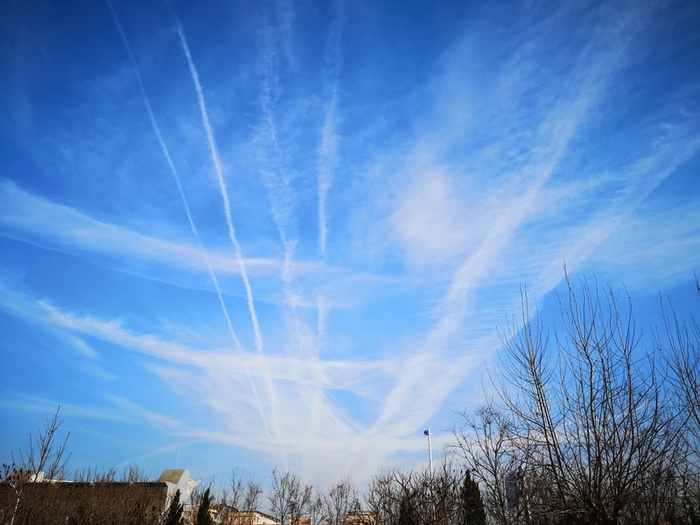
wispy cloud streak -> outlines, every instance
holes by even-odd
[[[174,179],[185,210],[189,226],[196,239],[201,252],[203,256],[210,276],[214,285],[227,326],[236,348],[240,350],[240,344],[236,334],[227,309],[219,283],[206,250],[203,245],[198,231],[191,214],[190,208],[181,183],[180,178],[153,112],[151,104],[146,92],[142,77],[129,42],[116,12],[111,1],[108,0],[110,11],[126,49],[135,74],[141,95],[147,110],[150,122],[170,171]]]
[[[449,353],[463,333],[465,322],[473,304],[473,297],[492,276],[500,261],[509,260],[516,235],[527,223],[535,220],[543,213],[542,204],[546,185],[551,181],[572,140],[592,108],[597,104],[612,73],[624,58],[633,34],[642,26],[636,18],[607,21],[614,26],[600,36],[609,46],[601,48],[599,39],[592,39],[582,48],[579,60],[573,66],[569,75],[577,89],[565,89],[556,94],[554,106],[528,118],[537,118],[538,125],[533,136],[526,124],[517,122],[516,133],[528,130],[531,149],[525,154],[519,154],[508,168],[512,173],[508,177],[509,188],[501,191],[500,200],[507,203],[508,213],[496,213],[481,239],[456,267],[446,293],[439,301],[436,312],[439,316],[434,328],[428,333],[406,364],[404,373],[389,393],[380,415],[374,423],[374,429],[393,427],[399,432],[410,428],[406,423],[406,407],[410,406],[416,417],[428,417],[436,405],[463,380],[466,371],[475,365],[473,360],[465,359],[447,364]],[[509,73],[511,80],[533,69],[532,57],[526,54],[519,58],[514,72]],[[549,267],[547,292],[560,281],[550,279],[553,272],[561,275],[560,268]],[[447,370],[439,383],[434,382],[436,362]],[[431,151],[430,144],[421,144],[416,148],[418,152]],[[543,294],[542,282],[530,283]],[[520,276],[528,261],[519,261]],[[634,187],[629,193],[638,194],[640,188]],[[512,142],[504,141],[504,147],[513,147]],[[510,152],[503,151],[502,157],[508,158]]]
[[[260,165],[259,170],[266,184],[270,201],[271,213],[284,248],[284,262],[282,276],[285,290],[293,315],[295,315],[295,303],[293,299],[292,285],[294,278],[294,258],[297,242],[297,236],[294,215],[294,198],[292,192],[293,175],[289,172],[284,152],[280,143],[279,130],[275,116],[275,106],[280,96],[281,89],[277,70],[281,52],[279,42],[284,36],[277,33],[289,30],[288,22],[277,28],[267,26],[264,31],[263,68],[263,84],[259,100],[262,113],[262,121],[259,132],[254,140],[263,146],[259,157]],[[283,19],[291,19],[292,15],[288,14]]]
[[[0,179],[0,196],[8,204],[0,209],[0,225],[4,226],[7,235],[45,248],[58,249],[66,253],[92,252],[99,255],[107,255],[119,259],[122,267],[130,265],[135,260],[140,267],[166,264],[170,268],[198,274],[202,271],[207,271],[206,265],[202,265],[201,251],[197,247],[151,236],[114,224],[97,220],[74,209],[39,197],[20,188],[12,181]],[[228,253],[219,253],[215,251],[208,254],[212,268],[221,275],[239,275],[236,259]],[[245,266],[261,273],[273,275],[279,272],[280,265],[278,260],[249,258]],[[318,272],[320,266],[312,265],[299,266],[307,273]],[[159,277],[165,281],[174,274]],[[148,277],[160,278],[152,273]]]
[[[197,72],[184,34],[179,24],[177,30],[187,61],[195,89],[203,123],[206,132],[211,155],[224,205],[224,209],[229,236],[234,248],[242,279],[245,287],[249,311],[254,330],[256,350],[261,354],[264,350],[264,345],[257,314],[255,308],[252,290],[245,266],[241,248],[236,236],[231,214],[231,208],[228,193],[218,150],[215,140],[213,130],[210,124],[204,96]]]
[[[299,432],[298,423],[309,408],[299,401],[305,400],[297,385],[308,386],[313,393],[316,389],[341,389],[372,397],[378,395],[373,384],[395,376],[399,372],[396,363],[385,361],[327,361],[323,362],[295,357],[270,357],[252,353],[232,353],[226,350],[214,351],[203,348],[193,348],[163,336],[139,332],[131,328],[121,319],[101,319],[68,311],[46,300],[34,298],[26,294],[0,286],[0,310],[10,312],[38,326],[74,338],[78,335],[105,342],[126,352],[141,354],[160,360],[153,370],[162,377],[171,381],[174,389],[182,389],[182,395],[191,396],[193,391],[204,406],[222,413],[224,424],[232,420],[239,423],[228,436],[215,438],[224,442],[242,445],[269,453],[275,453],[280,447],[291,452],[299,446]],[[254,419],[250,404],[240,390],[240,379],[236,371],[242,366],[249,370],[256,381],[266,381],[270,376],[284,385],[296,385],[283,388],[278,401],[287,416],[282,419],[277,433],[264,435],[247,431]],[[324,397],[317,407],[317,416],[322,422],[317,433],[309,439],[310,452],[314,447],[333,450],[349,445],[361,431],[360,427],[342,414],[334,404]],[[184,436],[208,432],[183,427],[177,431]],[[313,383],[308,382],[309,368],[317,369]],[[234,398],[238,401],[231,406],[230,400]]]
[[[276,226],[284,249],[284,263],[281,275],[290,332],[290,336],[285,345],[300,359],[314,359],[318,354],[318,341],[304,335],[309,331],[299,318],[298,308],[301,304],[296,273],[295,253],[298,240],[298,227],[295,215],[297,197],[294,191],[295,174],[288,167],[289,159],[283,145],[283,131],[278,123],[276,112],[281,97],[280,72],[283,62],[279,57],[284,56],[289,66],[293,66],[293,57],[288,44],[294,17],[293,3],[280,1],[274,8],[263,30],[262,71],[262,84],[259,100],[261,116],[258,132],[254,139],[259,148],[259,171],[267,188],[272,217]],[[313,378],[309,381],[301,381],[285,395],[278,386],[279,405],[283,407],[285,398],[293,397],[308,408],[305,420],[303,440],[319,432],[319,426],[329,413],[323,390],[320,385],[323,381],[317,366],[309,366],[304,373]],[[285,421],[278,421],[278,429],[285,425]],[[282,434],[277,438],[283,440]]]
[[[336,0],[334,4],[334,16],[329,28],[324,52],[322,73],[324,97],[324,120],[321,132],[321,140],[318,150],[318,209],[319,231],[319,251],[325,255],[328,231],[327,222],[327,197],[338,161],[339,139],[337,128],[337,120],[339,79],[342,63],[342,51],[341,44],[345,13],[345,0]]]

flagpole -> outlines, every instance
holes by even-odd
[[[429,460],[429,466],[431,477],[433,474],[433,468],[432,447],[432,440],[431,438],[432,434],[429,426],[428,429],[424,431],[424,436],[425,434],[428,438],[428,442]]]

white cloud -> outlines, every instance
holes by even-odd
[[[412,263],[420,266],[427,265],[440,264],[464,254],[474,245],[482,231],[480,227],[489,218],[481,216],[482,206],[474,197],[470,203],[463,195],[463,191],[453,176],[444,168],[434,164],[430,159],[418,158],[407,163],[406,176],[409,182],[399,193],[392,221],[395,234]]]
[[[44,247],[59,248],[68,252],[88,251],[118,257],[124,261],[133,260],[147,263],[155,261],[166,264],[175,269],[205,273],[207,268],[200,250],[195,246],[154,237],[92,218],[73,208],[56,203],[25,191],[11,181],[0,181],[0,197],[8,204],[0,209],[0,225],[6,226],[5,235]],[[225,275],[239,275],[239,268],[234,257],[226,254],[224,248],[209,251],[213,269],[218,273]],[[246,266],[252,267],[252,273],[279,273],[280,264],[278,260],[261,258],[246,259]],[[304,269],[306,265],[300,264],[299,268]]]
[[[179,33],[190,76],[180,55],[180,81],[193,83],[207,140],[193,132],[188,147],[172,149],[175,159],[185,159],[180,197],[207,193],[217,213],[197,207],[198,229],[188,211],[190,230],[182,233],[152,219],[135,229],[84,212],[79,203],[70,208],[8,180],[0,181],[0,235],[100,266],[100,276],[117,272],[121,284],[137,274],[136,294],[154,279],[165,295],[131,298],[120,317],[77,294],[61,297],[59,287],[41,286],[45,281],[62,279],[61,272],[4,279],[0,306],[10,319],[19,318],[71,348],[87,373],[99,376],[105,355],[122,357],[134,368],[103,373],[119,384],[119,373],[149,374],[175,404],[187,405],[189,421],[156,398],[137,400],[137,395],[101,384],[100,401],[115,421],[132,412],[140,423],[181,442],[223,443],[317,474],[346,470],[361,479],[394,461],[425,450],[421,429],[435,419],[446,420],[446,400],[476,405],[474,376],[501,344],[494,328],[519,307],[519,285],[526,284],[534,304],[559,284],[565,260],[570,270],[610,268],[624,276],[654,276],[671,281],[699,256],[696,199],[661,201],[657,194],[699,150],[695,118],[665,107],[647,118],[636,142],[628,141],[624,155],[590,131],[605,127],[611,142],[626,132],[621,118],[600,114],[629,61],[631,45],[647,12],[591,10],[566,46],[557,45],[576,7],[559,6],[540,19],[522,18],[499,25],[479,25],[436,56],[406,59],[412,70],[419,59],[435,75],[394,89],[380,71],[358,68],[363,43],[343,46],[341,17],[336,11],[331,20],[325,47],[297,53],[296,17],[305,5],[263,6],[266,46],[236,49],[246,62],[198,41],[195,19],[187,29],[207,86],[207,104],[182,29]],[[222,325],[208,322],[215,291],[236,328],[241,346],[232,343]],[[262,66],[264,77],[239,90],[217,76],[232,63],[243,78]],[[362,100],[375,76],[392,97]],[[208,240],[227,229],[229,244],[196,245],[197,230]],[[183,114],[162,119],[194,130]],[[495,65],[480,62],[485,51],[500,59]],[[340,76],[340,58],[351,64],[347,76]],[[250,243],[244,258],[236,233]],[[174,159],[164,152],[179,187]],[[145,98],[156,134],[160,136],[150,104]],[[228,113],[231,98],[244,101]],[[72,156],[81,154],[70,144],[65,148]],[[314,70],[302,68],[306,60],[315,62]],[[404,82],[389,63],[395,82]],[[86,410],[85,417],[98,417],[97,410]],[[223,200],[226,224],[218,214]],[[151,195],[140,205],[153,206]]]

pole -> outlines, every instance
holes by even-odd
[[[432,434],[429,426],[428,429],[424,431],[424,436],[425,434],[428,438],[428,442],[429,460],[429,467],[431,476],[432,478],[433,472],[433,468],[432,447],[432,442],[431,438]]]

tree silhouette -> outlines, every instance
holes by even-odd
[[[179,488],[175,494],[170,503],[165,521],[165,525],[182,525],[183,521],[182,517],[184,508],[180,500],[181,494]]]
[[[202,499],[197,515],[196,521],[196,525],[215,525],[214,521],[210,514],[211,503],[212,501],[212,496],[209,488],[207,488],[203,494]]]
[[[679,521],[679,515],[688,520],[700,507],[700,480],[696,460],[700,433],[693,433],[693,403],[698,406],[695,393],[699,331],[696,324],[684,325],[671,317],[666,319],[667,342],[657,335],[651,340],[644,339],[636,327],[630,296],[584,278],[576,286],[565,272],[565,290],[560,299],[561,321],[553,326],[544,323],[537,309],[530,310],[526,290],[522,291],[520,319],[511,318],[500,332],[504,344],[497,374],[492,376],[496,396],[474,418],[468,415],[457,439],[460,452],[472,468],[472,475],[484,484],[490,518],[502,525],[524,519],[531,523],[590,523],[614,525]],[[521,503],[513,505],[502,493],[516,486]]]
[[[421,525],[421,521],[418,513],[413,504],[411,496],[406,493],[401,501],[399,513],[398,525]]]
[[[486,519],[484,505],[478,485],[471,477],[471,473],[468,469],[465,475],[463,484],[460,492],[461,514],[460,525],[485,525]]]

